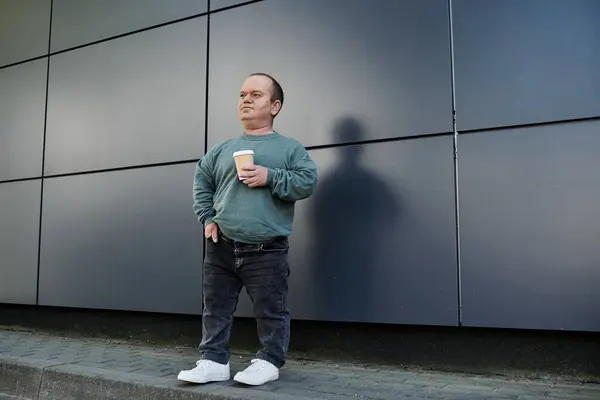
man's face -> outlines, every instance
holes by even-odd
[[[279,101],[272,102],[271,98],[272,96],[271,90],[272,82],[268,77],[258,75],[247,78],[240,90],[238,108],[238,112],[240,120],[245,123],[249,123],[253,125],[270,123],[279,110],[281,105]]]

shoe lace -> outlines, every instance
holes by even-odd
[[[195,370],[198,371],[202,371],[206,369],[210,365],[210,361],[208,360],[200,360],[196,362],[196,366]]]
[[[251,359],[251,364],[248,368],[247,370],[251,372],[256,372],[260,371],[264,369],[266,365],[266,362],[263,360],[257,359],[253,359],[252,361]]]

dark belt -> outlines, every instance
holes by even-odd
[[[256,246],[260,247],[261,246],[283,242],[287,243],[288,238],[284,236],[275,237],[259,243],[248,243],[232,240],[234,239],[229,238],[223,234],[219,230],[219,236],[223,241],[233,245],[242,246]]]

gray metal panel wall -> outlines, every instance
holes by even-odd
[[[0,181],[41,176],[45,109],[47,58],[5,68],[0,70]]]
[[[211,0],[210,2],[210,6],[211,10],[216,10],[231,6],[247,3],[249,1],[241,0]]]
[[[460,136],[460,203],[464,324],[469,326],[600,331],[600,248],[597,241],[600,236],[600,159],[597,154],[600,147],[600,121],[487,132]]]
[[[167,26],[64,53],[51,57],[50,70],[45,174],[57,174],[199,158],[203,152],[206,72],[206,16]]]
[[[457,325],[458,304],[452,135],[428,136],[452,131],[452,110],[448,0],[265,0],[248,4],[239,0],[212,0],[211,9],[240,5],[211,15],[210,71],[206,70],[208,16],[161,25],[207,12],[207,0],[54,1],[52,13],[52,50],[60,53],[51,56],[42,232],[40,304],[50,305],[201,314],[202,231],[191,208],[193,163],[204,151],[205,134],[210,145],[241,132],[236,110],[238,88],[249,72],[270,72],[283,83],[287,99],[275,128],[309,146],[327,146],[310,150],[322,171],[316,196],[298,204],[290,255],[292,271],[290,301],[294,318],[305,319],[418,324]],[[600,116],[599,6],[596,0],[513,0],[499,1],[453,0],[457,119],[460,131],[505,128],[460,136],[458,151],[464,324],[469,326],[600,331],[599,257],[594,241],[599,235],[597,205],[600,196],[597,155],[600,121],[510,130],[507,126]],[[44,86],[49,38],[50,0],[0,1],[0,67],[38,57],[43,59],[0,69],[0,181],[40,177],[42,164]],[[36,294],[36,245],[39,220],[40,181],[0,183],[0,301],[34,303]],[[206,74],[209,78],[208,134],[205,129]],[[245,294],[238,315],[251,315],[251,307]],[[357,119],[365,129],[341,122],[346,115]],[[351,146],[330,146],[381,139],[399,139]],[[100,170],[153,165],[148,168],[96,173]],[[362,160],[341,165],[360,152]],[[257,37],[263,37],[268,47],[258,47]],[[16,243],[30,243],[18,251]],[[178,165],[154,165],[184,161]]]
[[[41,180],[32,180],[30,181],[0,183],[0,303],[36,304],[38,247],[40,212],[40,196]]]
[[[0,5],[0,66],[18,62],[48,54],[51,0],[1,0]]]
[[[596,0],[523,0],[486,1],[476,0],[453,0],[453,18],[457,111],[457,122],[460,130],[465,130],[600,116],[600,2]]]
[[[271,1],[267,0],[212,15],[211,22],[209,69],[209,146],[242,131],[237,116],[237,100],[240,86],[248,74],[259,71],[273,74],[283,86],[286,96],[281,114],[277,117],[276,126],[282,133],[292,136],[307,146],[340,143],[340,139],[326,133],[332,129],[335,119],[351,111],[372,127],[365,139],[390,138],[452,131],[451,75],[450,70],[448,9],[447,0],[411,1],[363,0],[283,0]],[[260,34],[268,35],[266,50],[257,54],[256,37]]]
[[[160,24],[186,17],[207,12],[207,0],[97,0],[54,0],[53,5],[51,51],[53,52],[77,46]]]
[[[458,324],[458,309],[452,136],[316,150],[310,152],[320,169],[321,178],[315,196],[298,204],[290,250],[290,307],[294,318],[300,319],[415,324],[454,325]],[[337,121],[333,135],[367,136],[369,128],[351,119]],[[252,316],[252,308],[245,293],[237,315]]]
[[[45,305],[181,313],[200,313],[202,309],[202,271],[203,235],[201,227],[193,217],[191,185],[195,164],[178,165],[52,178],[45,181],[40,272],[39,303]]]

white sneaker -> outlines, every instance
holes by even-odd
[[[181,381],[200,384],[204,383],[230,380],[230,368],[229,363],[223,365],[210,360],[200,360],[196,363],[196,367],[190,370],[184,370],[180,372],[177,379]]]
[[[258,359],[253,359],[252,364],[243,371],[239,372],[234,376],[234,381],[248,385],[257,386],[268,382],[277,380],[279,377],[279,369],[272,364],[264,360]]]

